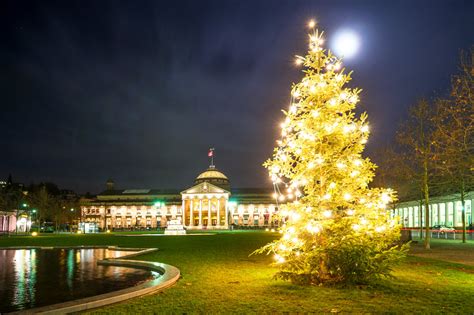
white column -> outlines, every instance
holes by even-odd
[[[220,227],[220,198],[218,198],[217,201],[217,226]]]
[[[190,225],[188,226],[194,226],[193,211],[193,199],[190,199]]]
[[[437,224],[440,225],[441,223],[441,218],[440,216],[441,212],[440,207],[441,209],[439,202],[437,205],[437,218],[438,216]]]
[[[448,226],[449,218],[449,213],[448,204],[447,202],[443,203],[445,204],[445,226]]]
[[[212,226],[211,215],[211,200],[212,199],[208,198],[208,220],[207,225],[208,227]]]
[[[198,200],[200,201],[199,208],[199,227],[202,228],[202,199]]]
[[[182,223],[184,227],[185,225],[185,200],[183,197],[182,202],[182,206],[181,210],[182,216]]]
[[[453,223],[452,227],[456,227],[457,223],[457,219],[456,217],[457,211],[456,202],[454,201],[455,202],[451,202],[452,206],[453,214],[453,219],[452,217],[453,221],[452,221]]]
[[[229,200],[225,199],[225,227],[228,227],[228,201]]]
[[[474,223],[474,198],[472,199],[471,200],[471,222],[469,222],[470,224]]]

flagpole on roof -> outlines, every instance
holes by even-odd
[[[208,155],[211,159],[211,163],[210,168],[214,168],[215,167],[214,164],[214,152],[215,148],[210,148],[208,154]]]

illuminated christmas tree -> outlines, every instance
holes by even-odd
[[[323,34],[310,25],[309,48],[307,56],[296,56],[296,64],[304,67],[304,78],[292,87],[289,110],[283,112],[286,117],[281,125],[281,136],[272,158],[264,163],[275,186],[275,197],[279,203],[279,212],[283,223],[280,231],[282,237],[257,251],[274,253],[275,262],[281,270],[275,276],[298,283],[309,283],[348,282],[361,283],[390,274],[391,268],[404,254],[406,246],[398,246],[400,227],[385,207],[395,198],[393,190],[367,187],[374,175],[375,165],[367,158],[363,158],[362,154],[369,135],[369,129],[366,113],[356,117],[354,110],[359,100],[360,89],[345,87],[351,79],[351,73],[346,73],[339,58],[323,48]]]

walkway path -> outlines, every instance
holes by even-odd
[[[425,250],[422,241],[418,241],[418,244],[411,244],[410,254],[421,257],[430,258],[444,261],[453,262],[474,266],[474,241],[467,241],[469,242],[464,244],[459,241],[453,240],[434,240],[431,244],[431,250]]]

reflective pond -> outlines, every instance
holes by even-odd
[[[0,249],[0,313],[8,312],[59,303],[122,289],[136,285],[159,275],[159,274],[141,269],[97,265],[97,260],[105,258],[119,257],[127,254],[127,252],[104,249],[23,249],[19,250],[7,249]]]

